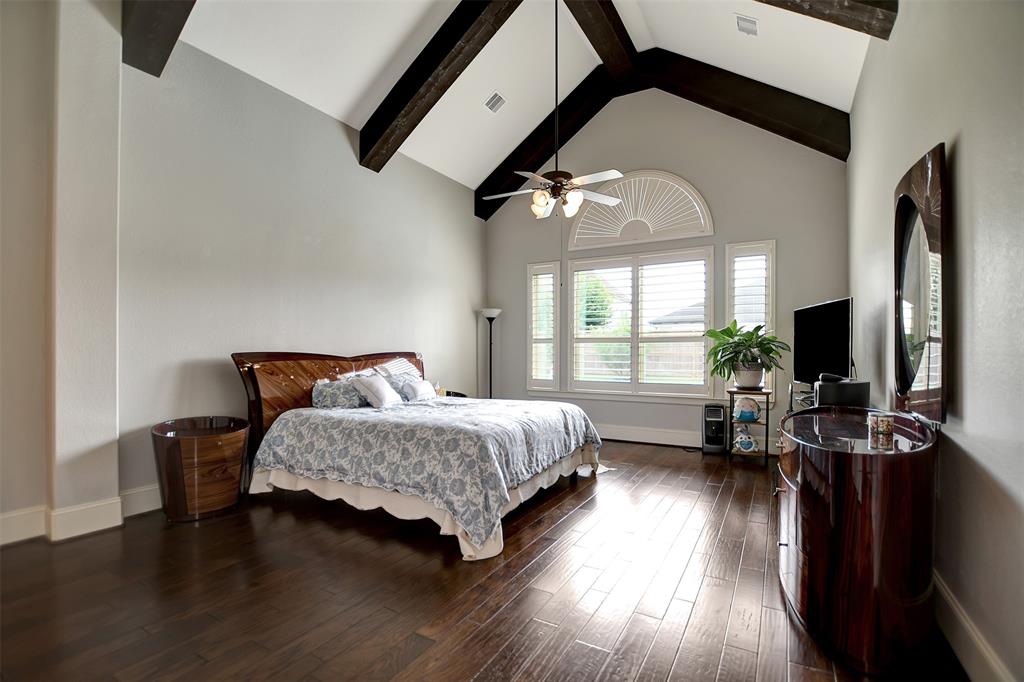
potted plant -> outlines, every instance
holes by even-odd
[[[721,329],[710,329],[704,334],[715,342],[706,355],[711,364],[711,374],[719,376],[727,380],[735,374],[735,384],[738,389],[755,389],[762,386],[765,372],[769,372],[776,368],[783,368],[780,363],[781,351],[791,351],[790,346],[776,337],[763,332],[763,325],[759,325],[748,331],[741,330],[738,325],[735,319],[729,325]]]

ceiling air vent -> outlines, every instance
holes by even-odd
[[[756,18],[737,14],[736,17],[737,27],[738,31],[744,34],[754,36],[758,36],[758,23]]]
[[[498,92],[494,92],[484,103],[487,108],[493,113],[497,113],[501,107],[505,104],[506,100]]]

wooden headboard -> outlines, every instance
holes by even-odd
[[[247,394],[250,429],[248,441],[250,459],[254,456],[266,432],[281,413],[291,409],[311,406],[311,390],[318,379],[335,379],[337,375],[369,369],[397,358],[406,358],[423,373],[423,363],[420,354],[413,352],[384,352],[347,357],[319,354],[287,352],[246,352],[231,354],[241,377]]]

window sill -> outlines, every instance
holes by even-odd
[[[709,401],[722,400],[711,396],[648,394],[640,394],[594,391],[564,391],[533,389],[529,389],[527,393],[532,397],[577,400],[591,400],[684,405],[702,405]]]

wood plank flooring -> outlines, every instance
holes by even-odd
[[[564,479],[505,518],[505,553],[482,562],[462,562],[455,539],[441,536],[430,521],[399,521],[380,511],[363,512],[304,493],[279,492],[250,498],[236,512],[196,524],[168,525],[159,512],[128,518],[125,527],[54,545],[36,540],[0,549],[0,673],[4,680],[173,679],[392,680],[636,680],[751,681],[850,680],[859,677],[835,664],[785,612],[776,577],[777,511],[766,471],[670,447],[607,442],[601,456],[615,471],[574,482]],[[945,642],[939,635],[926,660],[912,661],[901,678],[967,679]]]

